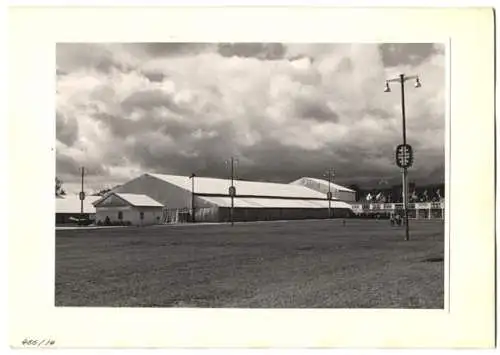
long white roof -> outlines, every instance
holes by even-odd
[[[234,197],[234,207],[237,208],[328,208],[328,201],[324,200],[305,200],[285,199],[263,198],[250,198]],[[208,202],[216,205],[220,207],[231,207],[231,197],[213,197],[203,196],[198,198],[200,198]],[[338,201],[331,201],[331,208],[344,208],[353,209],[350,205],[344,202]]]
[[[234,185],[236,188],[237,195],[254,196],[283,197],[309,199],[313,198],[326,199],[325,194],[300,185],[287,184],[283,183],[259,182],[234,180]],[[228,195],[228,189],[231,183],[229,179],[224,179],[201,177],[194,177],[194,192],[201,194],[224,195]],[[192,182],[190,178],[186,176],[155,174],[149,173],[148,175],[164,181],[186,190],[191,191],[191,186]]]
[[[163,205],[157,201],[148,196],[143,194],[123,193],[113,193],[130,204],[130,205],[138,207],[163,207]]]
[[[56,198],[56,213],[61,213],[76,214],[81,212],[81,204],[80,200],[78,196],[67,196],[63,198]],[[96,213],[95,208],[92,203],[98,200],[101,196],[86,196],[83,204],[84,210],[83,212],[87,214],[92,214]]]
[[[308,177],[304,177],[302,178],[297,180],[291,183],[292,184],[298,184],[303,182],[306,180],[316,183],[323,186],[324,187],[328,188],[328,186],[329,182],[327,180],[315,178]],[[353,190],[345,187],[334,183],[330,181],[330,187],[337,190],[341,191],[350,192],[356,192]]]

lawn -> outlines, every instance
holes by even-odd
[[[56,230],[55,306],[158,307],[230,307],[261,308],[444,308],[444,225],[442,221],[430,220],[412,221],[411,226],[411,241],[404,241],[404,227],[392,227],[386,220],[348,220],[344,227],[339,219],[308,221],[248,223],[229,225],[187,225],[70,230]]]

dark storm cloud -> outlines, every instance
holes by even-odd
[[[171,125],[166,129],[170,135],[159,132],[152,133],[151,131],[136,135],[132,143],[127,146],[124,153],[139,164],[146,171],[163,172],[167,171],[173,174],[188,174],[195,171],[199,174],[203,173],[215,176],[223,173],[223,161],[230,157],[232,144],[232,127],[228,125],[223,125],[212,130],[214,134],[204,138],[200,137],[208,131],[178,125]]]
[[[84,43],[58,43],[56,47],[56,62],[61,71],[68,72],[84,69],[92,69],[106,74],[112,70],[129,71],[133,69],[133,65],[122,60],[116,56],[114,51],[115,45]]]
[[[164,73],[157,71],[142,71],[142,75],[144,75],[149,81],[154,82],[161,82],[167,77]]]
[[[120,115],[116,115],[104,112],[96,112],[92,114],[92,118],[103,123],[106,128],[110,129],[114,136],[121,138],[127,137],[131,134],[140,132],[141,128],[147,128],[142,125],[142,127],[139,123],[130,120],[126,120],[122,117]]]
[[[284,45],[280,43],[222,43],[218,45],[218,52],[224,57],[230,57],[234,56],[245,57],[250,57],[257,58],[263,60],[273,60],[282,59],[284,56],[286,51]]]
[[[282,144],[274,140],[269,140],[261,144],[249,147],[241,152],[244,157],[249,157],[250,163],[242,162],[238,168],[240,176],[250,180],[270,180],[278,182],[290,182],[306,175],[321,178],[327,168],[334,167],[337,172],[337,177],[351,179],[356,176],[387,174],[387,166],[379,162],[380,157],[384,157],[384,153],[390,156],[391,150],[380,151],[373,155],[373,151],[369,151],[367,155],[361,154],[356,158],[352,156],[353,152],[348,150],[342,152],[333,141],[320,152],[311,150],[305,150],[300,148]],[[347,153],[351,158],[342,159],[343,153]]]
[[[427,183],[434,183],[444,181],[445,177],[445,165],[441,164],[424,177],[421,179]]]
[[[125,111],[131,111],[138,108],[144,108],[149,109],[157,107],[163,107],[168,109],[171,111],[179,114],[186,113],[190,111],[185,108],[181,107],[174,102],[171,96],[162,91],[157,89],[151,90],[144,90],[135,92],[131,94],[122,101],[121,106]]]
[[[154,57],[163,57],[174,56],[191,55],[201,53],[210,48],[213,47],[213,44],[205,43],[178,43],[174,42],[170,43],[156,43],[150,42],[152,43],[130,44],[132,46],[141,47],[146,53]]]
[[[258,145],[251,147],[242,150],[242,155],[250,160],[250,162],[241,161],[238,165],[238,177],[250,180],[265,180],[277,182],[289,182],[298,178],[306,171],[316,171],[318,167],[317,162],[323,158],[314,153],[293,147],[286,146],[278,142],[269,140]]]
[[[366,109],[366,113],[382,119],[387,119],[395,116],[386,110],[374,107],[369,107]]]
[[[64,154],[56,154],[56,170],[62,172],[66,174],[71,174],[75,176],[80,176],[82,164],[79,164],[74,158]],[[97,161],[85,161],[85,171],[86,175],[93,176],[101,176],[107,173],[105,165]]]
[[[58,153],[60,154],[56,154],[56,169],[59,171],[66,173],[71,173],[75,175],[79,174],[78,173],[78,169],[81,168],[73,158],[69,156]]]
[[[143,133],[152,131],[161,133],[167,138],[173,136],[178,139],[183,136],[191,132],[191,128],[187,125],[171,120],[156,116],[154,113],[150,112],[149,115],[145,115],[139,120],[128,119],[118,114],[112,114],[104,112],[97,112],[92,115],[94,119],[103,123],[105,127],[109,129],[116,138],[125,138]]]
[[[295,104],[295,111],[298,117],[302,117],[307,119],[311,119],[320,122],[338,122],[339,118],[338,114],[329,108],[324,102],[320,101],[309,101],[305,100],[303,101],[297,100]]]
[[[385,66],[412,65],[418,65],[437,52],[437,49],[433,43],[386,43],[379,46],[381,53],[383,62]]]
[[[77,121],[73,119],[68,119],[63,113],[57,112],[56,115],[56,139],[68,146],[72,146],[78,138],[78,134],[79,134]]]

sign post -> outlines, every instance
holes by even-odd
[[[229,195],[231,198],[231,208],[230,213],[231,225],[234,225],[234,199],[236,195],[236,189],[234,185],[231,185],[228,190]]]
[[[331,216],[331,202],[332,198],[331,185],[332,179],[334,175],[334,172],[332,168],[329,168],[325,174],[328,179],[328,190],[327,194],[328,206],[328,217],[330,220]]]
[[[230,186],[228,192],[229,195],[231,200],[230,215],[230,221],[232,226],[234,226],[234,199],[236,195],[236,189],[234,185],[235,173],[235,161],[236,163],[239,161],[232,156],[231,157],[230,161],[226,160],[226,164],[230,164],[229,169],[230,167]]]
[[[413,150],[411,145],[405,143],[397,146],[396,149],[396,162],[397,166],[403,169],[403,183],[402,187],[403,199],[403,205],[405,228],[405,240],[409,240],[409,235],[408,212],[408,203],[407,170],[413,163],[414,158],[413,155]]]
[[[327,192],[328,206],[328,218],[331,218],[331,208],[332,192],[330,191]]]
[[[195,215],[195,192],[194,179],[196,176],[193,172],[188,179],[191,179],[191,214],[192,214],[191,218],[191,222],[194,223],[196,222]]]
[[[85,195],[84,188],[84,167],[82,167],[81,172],[81,191],[79,194],[80,203],[81,207],[80,214],[80,220],[79,224],[83,226],[84,225],[83,221],[84,215],[84,204]]]

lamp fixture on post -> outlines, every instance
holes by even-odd
[[[196,222],[195,213],[195,190],[194,192],[195,187],[194,183],[194,179],[196,176],[193,172],[189,177],[190,180],[191,178],[191,212],[192,216],[191,220],[193,224],[194,223]]]
[[[421,88],[421,83],[418,75],[407,76],[401,73],[398,77],[386,80],[384,92],[391,92],[389,83],[394,82],[400,83],[401,91],[401,101],[402,123],[402,132],[403,144],[398,145],[396,149],[396,163],[402,170],[402,183],[403,205],[405,229],[405,240],[410,240],[408,217],[408,188],[407,184],[408,176],[408,168],[412,165],[414,160],[412,147],[407,144],[406,133],[406,124],[405,101],[405,82],[409,80],[415,80],[415,88]]]
[[[331,216],[331,202],[332,198],[331,185],[334,174],[334,170],[331,168],[329,169],[328,169],[324,176],[326,176],[328,179],[328,190],[327,194],[328,206],[328,217],[330,220]]]
[[[236,195],[236,187],[234,186],[235,170],[235,162],[237,165],[238,161],[238,160],[231,156],[230,160],[226,161],[226,164],[229,165],[230,171],[230,185],[228,191],[231,200],[230,215],[230,221],[232,226],[234,226],[234,199]]]

